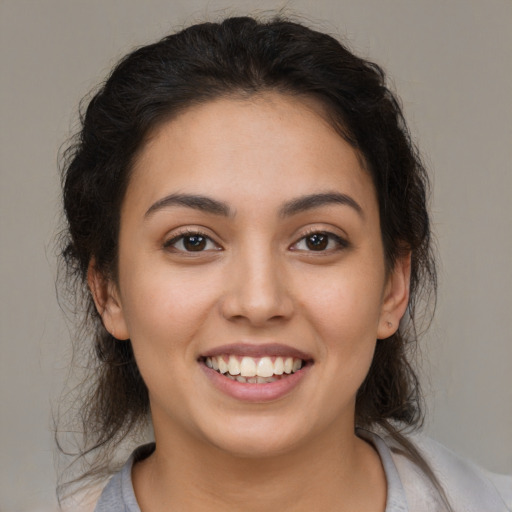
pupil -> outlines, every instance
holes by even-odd
[[[193,236],[189,236],[184,239],[184,245],[187,250],[192,251],[200,251],[204,249],[206,245],[206,241],[205,237],[199,235],[195,235]]]
[[[308,237],[306,243],[309,249],[319,251],[317,250],[322,250],[326,248],[328,243],[328,236],[323,234],[318,233],[312,235]]]

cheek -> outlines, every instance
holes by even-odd
[[[342,393],[345,398],[354,396],[367,374],[372,361],[377,339],[377,331],[380,314],[382,287],[382,276],[376,273],[360,272],[353,267],[352,272],[339,272],[337,276],[331,275],[329,279],[304,281],[308,294],[304,296],[303,309],[309,317],[309,324],[315,326],[315,335],[318,341],[318,349],[321,356],[320,361],[327,375],[331,375],[333,380],[332,384],[336,401],[344,402],[337,394]]]
[[[317,275],[308,280],[303,274],[302,283],[303,293],[301,303],[311,317],[311,321],[327,334],[325,339],[338,345],[337,340],[356,341],[366,338],[375,339],[380,315],[382,294],[381,276],[371,272],[352,269],[348,272],[339,271],[327,274],[320,279]]]
[[[212,281],[216,278],[211,275],[207,278],[199,273],[193,273],[182,270],[159,269],[156,265],[151,271],[133,272],[125,282],[123,297],[123,307],[128,328],[134,346],[143,344],[169,352],[185,347],[201,328],[215,304],[216,287]]]
[[[197,356],[198,348],[198,341],[205,337],[203,329],[216,303],[211,283],[204,283],[204,279],[194,279],[185,272],[159,271],[155,266],[151,272],[134,272],[125,282],[123,306],[137,365],[150,394],[152,407],[158,408],[167,408],[169,397],[172,397],[173,409],[172,414],[179,414],[187,400],[186,395],[194,385],[190,369]]]

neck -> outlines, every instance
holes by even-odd
[[[238,457],[194,439],[189,441],[178,436],[160,436],[155,432],[157,447],[153,455],[135,466],[133,472],[133,479],[136,495],[143,512],[158,512],[166,510],[207,512],[218,511],[228,512],[243,510],[248,512],[275,509],[292,512],[317,510],[341,512],[347,510],[381,511],[385,510],[386,485],[384,473],[377,453],[364,441],[356,437],[352,428],[343,432],[338,425],[333,425],[332,434],[316,437],[314,441],[275,456],[262,458]]]

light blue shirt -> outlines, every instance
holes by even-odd
[[[512,476],[494,475],[459,457],[443,446],[428,438],[416,435],[410,438],[432,469],[444,489],[455,512],[512,512]],[[368,430],[358,429],[357,434],[375,447],[381,459],[387,481],[387,499],[385,512],[445,512],[445,508],[434,485],[419,468],[405,456],[402,448],[389,436],[377,434]],[[138,447],[120,471],[113,476],[103,491],[94,512],[141,512],[134,493],[131,476],[132,465],[137,461],[144,459],[154,451],[154,443]]]

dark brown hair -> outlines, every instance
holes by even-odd
[[[424,305],[435,297],[436,279],[427,206],[428,179],[423,164],[409,134],[398,100],[386,85],[384,73],[380,67],[356,56],[333,37],[281,18],[261,22],[249,17],[227,18],[223,22],[198,24],[130,53],[114,69],[106,81],[91,99],[81,117],[81,130],[64,154],[62,176],[64,207],[67,222],[62,253],[68,283],[74,283],[73,294],[86,302],[82,311],[89,324],[93,350],[87,378],[86,393],[78,414],[84,434],[78,454],[99,454],[93,463],[95,469],[106,461],[99,456],[114,448],[147,419],[149,408],[148,393],[135,362],[130,341],[118,341],[104,329],[86,285],[88,267],[92,259],[100,272],[112,279],[116,276],[120,209],[135,156],[156,126],[190,107],[216,98],[237,95],[248,96],[267,91],[315,99],[323,107],[327,120],[359,153],[374,182],[378,197],[382,237],[388,269],[403,252],[410,252],[412,259],[410,299],[407,314],[396,333],[389,338],[378,342],[371,368],[357,395],[356,424],[362,427],[381,427],[402,444],[411,458],[420,464],[431,478],[435,478],[415,449],[400,432],[405,427],[417,427],[422,421],[421,396],[417,377],[411,365],[417,334],[418,302]]]

